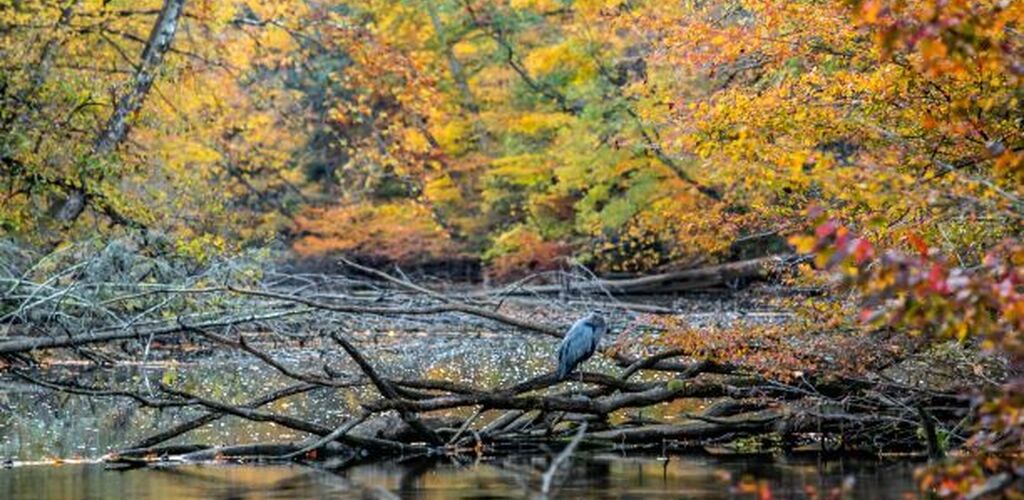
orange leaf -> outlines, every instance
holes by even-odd
[[[907,235],[907,240],[919,253],[922,257],[926,257],[928,253],[928,245],[920,236],[912,232]]]

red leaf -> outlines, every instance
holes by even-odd
[[[823,239],[829,236],[835,232],[837,228],[837,224],[832,220],[820,225],[816,228],[815,232],[816,238]]]
[[[917,250],[922,257],[926,257],[928,253],[928,245],[920,236],[915,233],[910,232],[907,237],[908,242]]]
[[[854,245],[853,254],[857,265],[861,265],[868,260],[874,257],[874,249],[870,242],[865,238],[859,238],[855,240]]]
[[[948,289],[946,282],[944,269],[937,263],[933,263],[929,271],[928,282],[931,288],[938,293],[946,293]]]

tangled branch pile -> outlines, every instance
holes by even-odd
[[[858,373],[825,369],[780,376],[738,359],[728,362],[693,347],[677,348],[644,340],[653,335],[648,328],[619,328],[618,339],[599,353],[616,367],[606,372],[584,371],[560,382],[551,371],[512,383],[492,386],[442,378],[405,378],[373,357],[358,330],[392,328],[411,318],[447,321],[557,340],[572,310],[532,309],[502,290],[495,293],[443,294],[391,275],[349,262],[349,275],[283,274],[234,261],[215,264],[196,274],[112,244],[94,255],[79,248],[34,260],[7,253],[2,310],[6,333],[0,344],[4,370],[24,381],[52,390],[94,398],[128,398],[147,408],[194,407],[203,412],[106,456],[109,463],[136,467],[155,462],[223,459],[303,461],[337,468],[370,459],[424,454],[494,454],[545,450],[575,435],[581,424],[587,425],[582,446],[633,449],[762,449],[889,452],[926,451],[936,456],[962,439],[973,408],[960,387],[902,381],[893,369],[921,354],[913,343],[890,355],[876,356]],[[57,380],[37,366],[51,358],[79,358],[104,368],[128,360],[185,357],[184,344],[240,353],[288,378],[291,384],[236,404],[208,395],[211,388],[187,389],[164,379],[153,393],[136,387],[98,387],[73,378]],[[303,441],[237,444],[183,443],[184,435],[227,416],[272,424],[310,435]],[[273,403],[313,391],[353,391],[374,389],[358,411],[330,425],[266,408]],[[304,367],[278,358],[268,347],[270,343],[330,342],[349,358],[346,363]],[[643,410],[688,399],[705,409],[672,422],[643,415]],[[591,295],[590,307],[620,306],[620,315],[633,315],[630,324],[656,325],[660,320],[651,312],[633,313],[621,302],[596,303]],[[874,342],[893,342],[892,337],[880,332]],[[760,348],[752,343],[742,347],[753,352]],[[669,307],[659,314],[675,315]]]

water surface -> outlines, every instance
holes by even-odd
[[[136,498],[141,499],[392,498],[437,499],[525,498],[537,495],[541,477],[550,457],[519,457],[463,463],[450,458],[358,466],[344,471],[333,472],[298,466],[261,465],[195,465],[116,471],[106,470],[100,465],[29,466],[0,470],[0,498],[15,500]],[[844,498],[914,498],[913,463],[848,460],[821,462],[813,459],[757,458],[720,458],[704,456],[634,457],[611,454],[579,456],[565,469],[556,498],[805,498],[816,492],[826,497],[831,492],[841,492]]]

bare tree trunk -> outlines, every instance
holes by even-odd
[[[446,35],[444,26],[438,14],[436,6],[432,0],[428,0],[424,2],[427,9],[438,43],[446,58],[453,81],[459,89],[462,94],[462,100],[466,109],[474,113],[478,112],[478,108],[464,72],[462,65],[455,56],[451,45]]]
[[[100,156],[109,154],[123,141],[128,129],[128,118],[140,109],[152,85],[157,70],[162,62],[165,53],[169,50],[178,26],[185,0],[165,0],[145,47],[142,56],[127,92],[121,97],[103,129],[98,136],[93,147],[93,155]],[[77,219],[85,209],[87,199],[84,187],[80,187],[69,194],[58,214],[58,219],[70,223]]]

